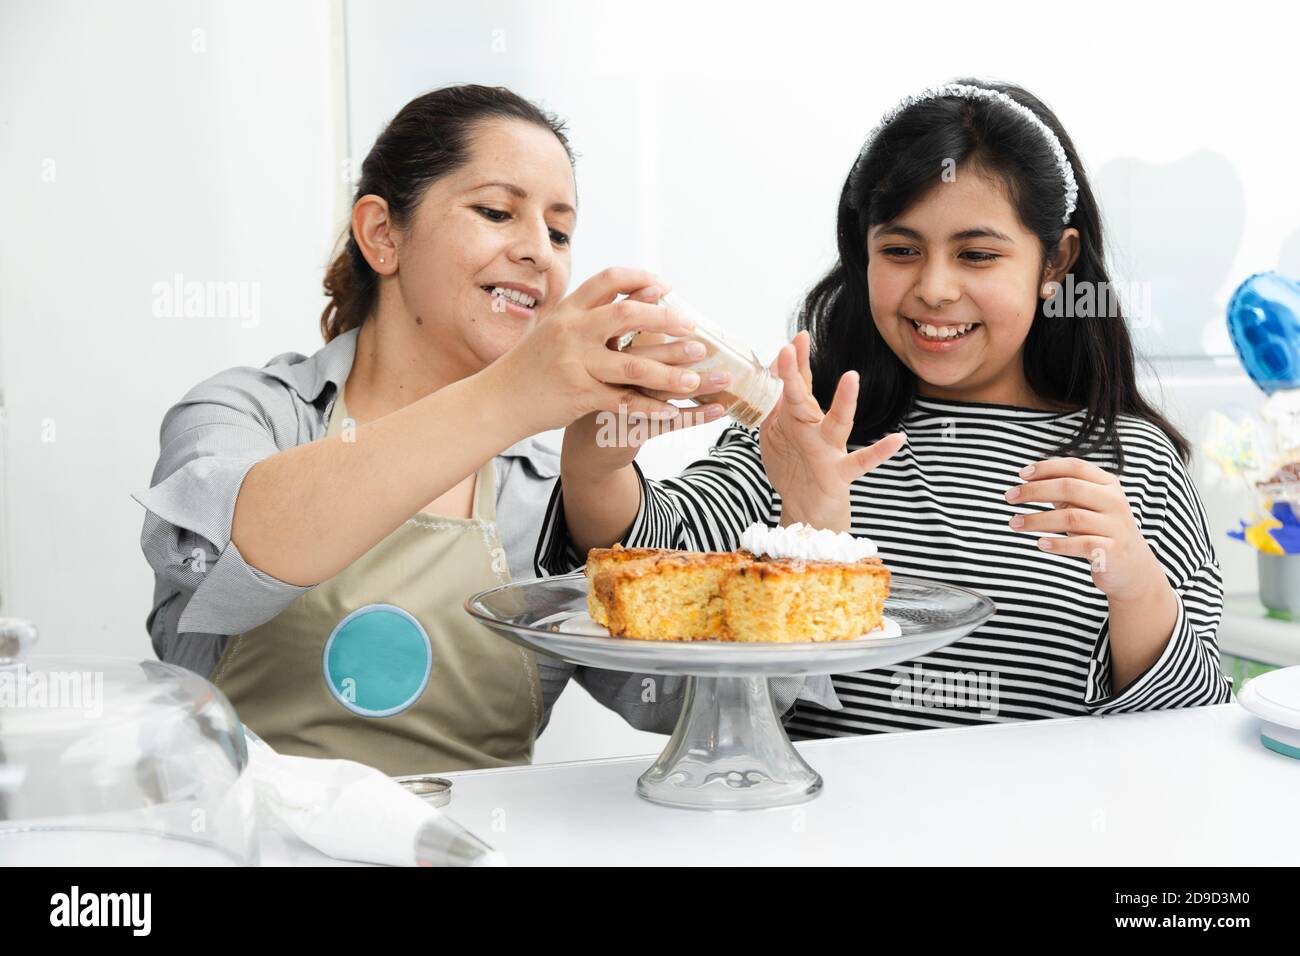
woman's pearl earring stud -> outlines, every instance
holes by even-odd
[[[379,260],[380,263],[384,263],[385,261],[386,260],[382,257],[380,257]]]

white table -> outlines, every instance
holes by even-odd
[[[1059,719],[806,742],[797,746],[825,779],[824,793],[805,805],[774,810],[721,813],[671,809],[649,804],[634,794],[634,782],[653,756],[447,774],[455,780],[449,815],[504,853],[510,864],[1007,864],[1204,865],[1300,863],[1300,762],[1266,750],[1258,741],[1258,721],[1234,703],[1218,706],[1114,716]],[[265,864],[335,862],[277,835],[263,847]]]

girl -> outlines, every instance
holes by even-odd
[[[328,270],[322,330],[327,344],[310,357],[284,354],[260,369],[232,368],[196,386],[165,415],[152,487],[136,497],[147,508],[141,544],[157,578],[149,627],[158,656],[211,676],[248,726],[283,753],[358,759],[394,774],[521,764],[572,669],[522,652],[469,619],[461,607],[470,593],[530,574],[542,507],[558,469],[558,452],[531,436],[593,411],[624,406],[644,416],[675,415],[677,410],[628,388],[628,382],[679,395],[717,387],[676,366],[690,357],[679,344],[621,356],[606,343],[636,327],[686,331],[679,318],[651,305],[668,286],[650,273],[608,269],[565,298],[577,204],[571,155],[561,122],[505,89],[468,86],[433,91],[406,105],[377,140],[362,167],[345,248]],[[621,691],[626,678],[601,672],[582,679],[595,694],[630,715],[641,707],[639,693]]]
[[[1051,111],[1020,87],[967,80],[906,99],[869,136],[842,189],[838,213],[839,262],[807,295],[795,340],[777,358],[784,396],[760,431],[730,426],[709,454],[674,480],[647,482],[631,462],[636,450],[594,447],[591,418],[566,430],[560,477],[539,547],[539,566],[557,572],[576,566],[587,548],[621,540],[628,546],[733,550],[748,523],[807,523],[870,537],[892,572],[974,588],[998,605],[991,620],[947,648],[899,666],[776,688],[790,730],[796,739],[1219,703],[1229,700],[1229,682],[1220,672],[1216,635],[1222,609],[1222,583],[1203,507],[1186,469],[1188,442],[1137,392],[1133,350],[1122,314],[1059,302],[1066,275],[1077,289],[1108,290],[1100,213],[1072,143]]]

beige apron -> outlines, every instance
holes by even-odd
[[[470,594],[511,580],[495,524],[496,480],[493,460],[478,471],[470,520],[418,513],[342,572],[307,592],[269,622],[230,640],[211,680],[229,697],[242,721],[278,751],[296,755],[355,759],[393,775],[528,764],[541,718],[541,691],[535,655],[490,632],[466,614],[462,604]],[[326,433],[338,434],[346,415],[341,388]]]

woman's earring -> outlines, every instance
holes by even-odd
[[[379,260],[379,261],[381,264],[385,262],[385,261],[384,257],[380,257]]]

